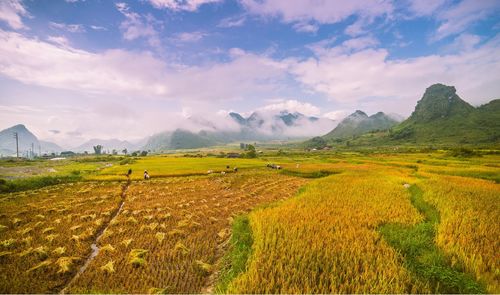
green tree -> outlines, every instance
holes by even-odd
[[[248,146],[247,144],[247,150],[248,150],[246,154],[246,157],[249,158],[256,158],[257,156],[255,148],[253,145],[249,144]]]
[[[101,145],[96,145],[98,146],[93,146],[94,151],[96,155],[98,155],[102,154],[102,152],[103,146]]]

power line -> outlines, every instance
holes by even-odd
[[[18,137],[18,133],[16,132],[14,132],[14,137],[16,140],[16,153],[18,159],[19,157],[19,152]]]

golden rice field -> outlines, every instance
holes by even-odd
[[[13,194],[2,200],[0,223],[2,227],[0,293],[43,293],[61,291],[66,285],[65,292],[84,293],[92,292],[127,293],[174,292],[189,293],[198,292],[212,284],[210,275],[216,270],[216,263],[223,253],[230,235],[230,226],[233,217],[247,212],[256,205],[290,198],[307,180],[277,174],[271,175],[260,172],[241,172],[220,176],[167,178],[143,182],[132,182],[126,191],[124,205],[114,219],[110,221],[120,202],[121,187],[117,182],[64,185],[34,192]],[[96,238],[101,226],[110,223],[97,242],[99,253],[81,274],[72,279],[91,252],[90,246]]]
[[[59,290],[67,281],[90,253],[90,245],[95,235],[110,219],[119,202],[121,189],[119,183],[78,183],[55,186],[44,189],[8,195],[0,199],[0,293],[44,293]]]
[[[488,291],[492,293],[500,293],[500,186],[492,182],[478,179],[450,176],[439,176],[433,175],[421,182],[421,186],[424,192],[424,198],[437,207],[441,215],[441,221],[438,227],[436,243],[449,255],[453,263],[461,260],[465,265],[466,270],[472,274],[478,279],[486,283]]]
[[[500,293],[500,187],[498,181],[500,158],[496,155],[463,159],[431,154],[362,155],[364,154],[340,154],[275,156],[253,160],[204,158],[149,157],[127,166],[109,166],[77,183],[52,186],[36,190],[0,195],[0,293],[116,293],[442,293],[451,290],[475,290],[479,292]],[[248,257],[241,256],[232,235],[233,222],[237,216],[247,216],[249,221],[248,234],[252,240]],[[245,263],[242,272],[235,272],[223,289],[216,288],[225,273],[232,273],[230,257],[237,257]],[[134,174],[128,186],[122,173],[129,168],[139,172],[147,168],[153,178],[142,182],[140,173]],[[207,175],[206,170],[223,171],[226,165],[241,167],[237,173]],[[402,234],[420,233],[426,240],[416,241]],[[265,168],[266,163],[275,163],[284,167],[282,171]],[[422,192],[421,199],[416,199],[409,185],[414,185]],[[394,230],[392,240],[381,230],[385,225]],[[435,265],[444,273],[425,273]],[[431,222],[428,215],[435,211],[438,219]],[[448,288],[445,284],[457,285],[459,289]],[[464,278],[464,282],[453,282],[457,278]],[[93,243],[99,251],[93,252]]]
[[[342,173],[322,179],[308,186],[303,194],[287,201],[280,206],[256,211],[250,214],[250,220],[255,242],[248,270],[233,281],[228,291],[238,293],[402,293],[428,290],[423,286],[413,286],[408,272],[403,268],[397,252],[387,245],[376,231],[378,225],[386,222],[415,223],[420,221],[421,217],[409,201],[408,193],[402,185],[408,180],[405,173],[387,170],[375,171],[374,167],[362,166]]]
[[[494,171],[495,163],[485,163],[466,168],[470,177],[446,176],[464,171],[466,163],[456,164],[451,167],[435,167],[431,170],[428,164],[419,164],[414,159],[408,158],[390,162],[368,159],[358,159],[354,161],[340,161],[335,164],[318,164],[284,165],[286,169],[310,171],[316,169],[336,171],[342,173],[311,182],[303,193],[279,206],[255,211],[249,215],[251,228],[254,239],[247,269],[232,281],[225,291],[232,293],[400,293],[443,292],[432,288],[431,282],[422,279],[405,267],[405,259],[400,252],[387,244],[378,231],[379,226],[386,224],[401,224],[405,228],[422,221],[423,217],[410,202],[410,194],[403,184],[416,184],[423,189],[423,198],[438,209],[441,218],[434,241],[451,269],[455,268],[476,280],[479,286],[491,293],[499,293],[500,263],[500,188],[497,182],[480,179],[485,175],[476,171]],[[420,257],[421,260],[431,260],[435,257]],[[457,265],[466,265],[462,271]]]

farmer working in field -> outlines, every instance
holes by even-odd
[[[129,169],[126,175],[128,179],[129,177],[130,179],[130,175],[132,174],[132,169]]]
[[[149,180],[150,178],[149,174],[148,173],[146,169],[144,172],[144,180]]]

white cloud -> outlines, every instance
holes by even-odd
[[[316,33],[318,31],[319,27],[319,25],[315,23],[301,21],[296,23],[293,26],[293,28],[298,32]]]
[[[346,27],[344,33],[352,37],[354,37],[362,35],[366,33],[368,29],[366,27],[367,25],[373,21],[374,20],[369,20],[365,18],[360,18],[350,25]]]
[[[92,93],[141,93],[145,95],[164,95],[167,91],[164,81],[165,75],[165,64],[146,53],[133,53],[121,50],[109,50],[99,54],[89,52],[68,47],[62,47],[35,39],[31,39],[17,33],[0,30],[0,73],[6,76],[24,83],[62,89],[77,90]],[[63,43],[68,43],[62,38],[52,38],[50,42]]]
[[[325,51],[327,49],[331,47],[337,41],[337,37],[335,36],[325,39],[306,45],[306,48],[310,49],[312,51],[316,54],[318,55]]]
[[[237,16],[225,18],[223,19],[218,23],[217,27],[224,28],[238,27],[244,25],[244,22],[245,24],[247,18],[246,15],[239,15],[241,16]]]
[[[232,59],[228,62],[201,66],[184,67],[171,76],[169,83],[177,98],[191,99],[207,101],[237,100],[268,97],[274,95],[286,86],[286,74],[284,66],[279,62],[266,57],[240,51],[238,55],[232,55]],[[235,52],[236,48],[231,51]]]
[[[90,28],[94,29],[92,30],[101,31],[105,31],[108,29],[105,27],[94,25],[90,25]]]
[[[67,38],[63,36],[48,36],[47,39],[48,41],[61,46],[64,47],[69,47],[69,42]]]
[[[139,53],[122,50],[109,50],[99,53],[94,53],[60,45],[66,41],[60,38],[52,38],[50,43],[26,37],[17,33],[0,30],[0,74],[30,85],[36,85],[59,89],[72,90],[92,94],[120,95],[124,97],[134,97],[184,101],[218,101],[263,98],[277,95],[287,87],[285,65],[269,58],[236,50],[240,53],[232,55],[229,61],[198,66],[170,65],[147,52]]]
[[[175,11],[188,11],[193,12],[197,10],[201,6],[205,4],[222,2],[222,0],[149,0],[150,3],[156,8],[162,9],[163,8],[169,9]]]
[[[81,33],[86,31],[84,26],[81,24],[66,24],[62,23],[50,22],[49,25],[51,28],[63,30],[73,33]]]
[[[230,48],[228,52],[230,56],[234,58],[234,57],[243,56],[247,53],[242,49],[240,48]]]
[[[427,16],[435,14],[439,8],[443,7],[444,4],[450,1],[451,0],[411,0],[407,1],[409,2],[408,10],[413,13],[417,16]]]
[[[280,99],[282,101],[271,104],[262,107],[256,110],[263,111],[267,111],[274,112],[279,111],[287,111],[291,113],[296,112],[301,113],[308,116],[319,116],[321,112],[320,108],[311,104],[312,103],[297,101],[299,100],[288,100]]]
[[[239,0],[250,13],[267,17],[278,17],[285,23],[298,23],[306,24],[312,21],[318,24],[334,24],[345,20],[354,15],[361,19],[367,19],[372,20],[378,17],[386,16],[392,14],[394,8],[391,1],[387,0],[380,0],[376,1],[366,0],[337,1],[297,0],[291,1],[285,0]],[[296,29],[300,29],[304,27],[299,25]]]
[[[437,15],[437,19],[442,22],[431,40],[439,40],[448,36],[458,34],[464,32],[472,25],[479,21],[498,14],[500,11],[500,1],[496,0],[463,0],[452,7],[448,7]]]
[[[350,114],[351,112],[347,110],[336,110],[338,111],[333,111],[323,114],[323,118],[324,117],[328,118],[337,122],[339,122],[344,118]]]
[[[345,104],[366,106],[375,111],[408,112],[413,108],[416,100],[420,98],[425,88],[430,85],[438,82],[456,86],[461,96],[466,100],[474,104],[483,103],[498,96],[500,92],[500,56],[499,52],[500,38],[498,36],[489,42],[473,51],[469,51],[447,55],[431,55],[408,59],[389,59],[389,52],[385,49],[364,49],[352,52],[341,45],[322,51],[316,57],[303,60],[288,59],[289,71],[306,87],[312,91],[326,94],[332,100]]]
[[[445,51],[450,52],[472,51],[481,41],[481,37],[477,35],[464,33],[456,37],[453,41],[453,42],[446,46],[445,47]]]
[[[199,41],[205,37],[209,35],[208,34],[200,31],[197,31],[193,32],[185,32],[176,34],[174,38],[176,41],[185,42],[195,42]]]
[[[0,21],[6,22],[11,28],[16,29],[25,29],[26,27],[22,21],[22,16],[28,16],[28,13],[23,5],[21,0],[2,0],[0,3]]]
[[[369,37],[365,37],[355,38],[347,40],[342,43],[342,46],[348,50],[351,50],[358,51],[362,49],[374,47],[378,46],[380,41],[370,36]]]
[[[120,28],[124,39],[130,41],[140,38],[144,38],[148,41],[149,45],[155,48],[159,48],[161,44],[160,38],[158,33],[154,26],[157,24],[161,24],[151,15],[143,16],[130,10],[129,6],[125,3],[121,2],[116,4],[117,9],[124,15],[126,19],[120,24]]]

